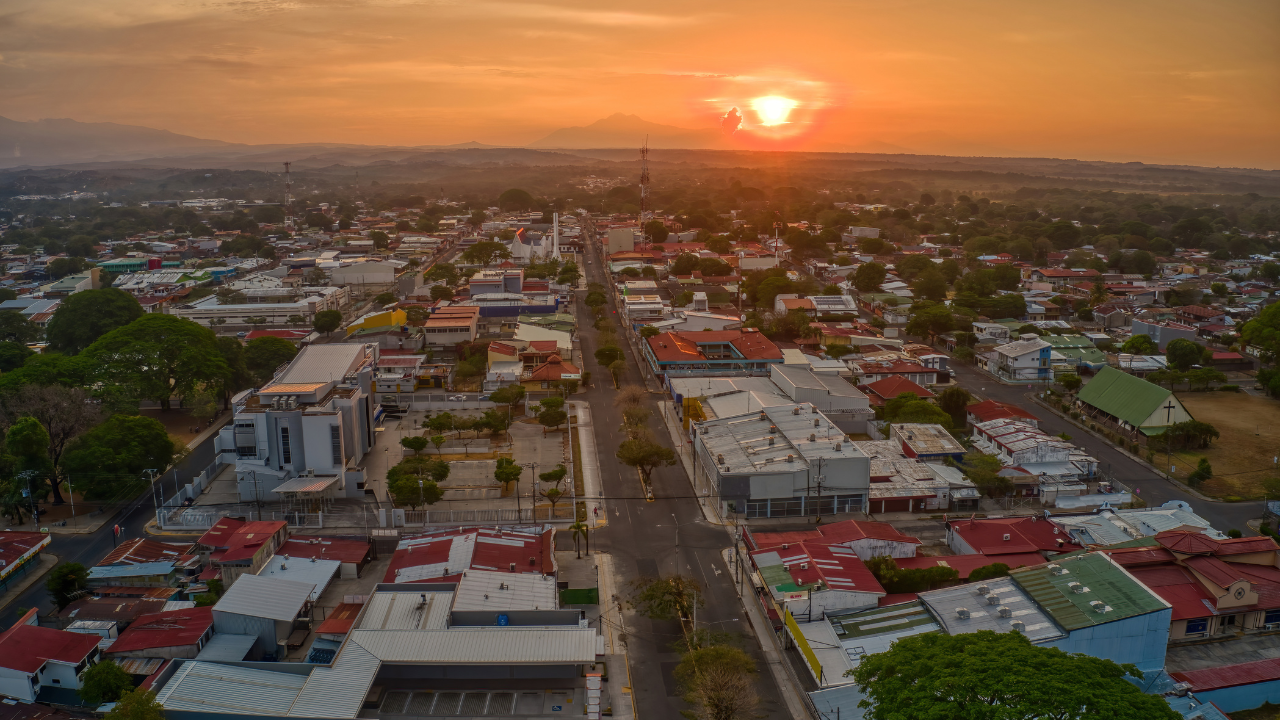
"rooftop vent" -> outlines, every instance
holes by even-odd
[[[1014,620],[1016,621],[1011,622],[1010,626],[1013,631],[1021,633],[1024,633],[1026,629],[1025,622],[1018,620]]]
[[[775,438],[771,435],[768,439],[768,445],[770,446],[774,446],[775,444]]]
[[[537,560],[535,556],[530,556],[528,560],[528,565],[532,566],[536,565]]]
[[[787,457],[787,462],[794,462],[794,455],[792,454],[788,454]]]
[[[792,414],[793,416],[801,414],[800,413],[800,409],[801,408],[797,407],[793,409]]]
[[[723,454],[717,454],[717,462],[722,465],[726,462],[725,461]]]
[[[1098,600],[1090,601],[1090,606],[1094,611],[1100,613],[1104,613],[1111,609],[1102,601]]]
[[[970,611],[965,608],[956,608],[955,612],[958,619],[970,619]]]
[[[1079,594],[1083,593],[1088,592],[1088,588],[1080,583],[1075,581],[1067,583],[1067,587],[1074,593]]]
[[[770,432],[775,434],[778,430],[776,425],[771,424],[770,428]]]
[[[802,570],[807,570],[809,569],[809,565],[807,562],[803,562],[800,566]]]
[[[817,414],[818,410],[816,406],[817,405],[810,405],[811,410],[811,414]]]
[[[986,595],[990,593],[990,589],[989,585],[984,584],[977,586],[976,590],[979,595]]]
[[[1051,566],[1051,570],[1054,575],[1061,576],[1065,575],[1070,574],[1069,570],[1060,566],[1055,565]]]
[[[834,448],[836,452],[840,452],[842,449],[842,443],[837,442],[834,447]]]
[[[1010,541],[1011,537],[1011,535],[1007,533],[1003,535],[1003,540],[1006,541]]]
[[[985,597],[988,605],[997,605],[1000,601],[999,595],[993,593]]]
[[[809,441],[811,442],[815,442],[816,440],[816,434],[811,433],[809,436]]]
[[[764,420],[768,417],[766,412],[762,410],[759,415],[759,419]]]
[[[781,546],[783,550],[785,550],[789,549],[789,544],[787,543],[785,543]]]
[[[1009,618],[1012,616],[1012,612],[1010,608],[1006,606],[1000,606],[997,610],[999,617],[1005,618]]]
[[[515,572],[516,572],[517,565],[515,562],[511,562],[510,564],[509,562],[509,571],[514,573]]]
[[[820,419],[816,418],[814,420],[814,427],[820,427]]]

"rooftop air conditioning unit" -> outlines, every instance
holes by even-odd
[[[1012,535],[1008,534],[1004,534],[1003,536],[1003,540],[1006,541],[1010,541]]]
[[[1000,598],[997,594],[992,594],[986,596],[987,604],[990,605],[996,605],[1000,602]]]
[[[970,619],[970,611],[965,608],[956,608],[955,612],[958,619]]]
[[[1010,626],[1013,631],[1021,633],[1024,633],[1026,629],[1025,622],[1018,620],[1014,620],[1016,621],[1011,622]]]
[[[800,564],[802,565],[800,566],[802,570],[808,570],[810,565],[806,562],[805,562]]]
[[[990,589],[989,585],[984,584],[977,586],[976,590],[979,595],[986,595],[990,593]]]
[[[999,617],[1006,618],[1010,618],[1012,615],[1012,611],[1009,607],[1005,606],[1000,606],[997,610]]]
[[[514,573],[516,570],[517,565],[515,562],[511,562],[510,564],[509,562],[509,571]]]

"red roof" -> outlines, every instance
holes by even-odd
[[[1034,421],[1038,421],[1035,415],[1017,406],[992,400],[987,400],[966,406],[966,412],[975,417],[978,423],[999,419],[1011,418],[1016,419],[1028,419]]]
[[[175,610],[140,616],[113,642],[109,650],[113,653],[134,651],[146,649],[195,645],[213,624],[212,607],[197,607],[188,609]]]
[[[1184,568],[1171,562],[1167,564],[1147,567],[1125,567],[1133,576],[1172,606],[1172,620],[1180,620],[1205,617],[1216,613],[1216,597],[1211,594]]]
[[[918,599],[918,594],[914,593],[898,593],[896,594],[888,594],[878,599],[877,607],[884,607],[914,601]]]
[[[515,563],[517,573],[555,574],[555,566],[552,544],[553,529],[538,533],[492,528],[458,527],[430,532],[408,537],[402,537],[384,577],[384,582],[427,582],[458,577],[463,570],[470,569],[509,571],[511,563]],[[413,580],[397,580],[397,573],[412,568],[421,568]],[[461,559],[461,567],[447,567],[446,563]],[[463,543],[455,550],[455,543]]]
[[[1067,552],[1082,549],[1080,545],[1073,543],[1070,537],[1050,522],[1032,516],[1019,518],[952,520],[947,523],[949,529],[979,554],[990,556],[1044,551]]]
[[[1206,669],[1170,673],[1171,677],[1181,682],[1191,683],[1193,692],[1206,692],[1211,690],[1280,680],[1280,657]]]
[[[75,665],[83,661],[98,645],[100,637],[96,635],[77,633],[25,624],[35,611],[34,609],[12,627],[0,635],[0,666],[24,673],[35,673],[49,660]]]
[[[917,363],[906,361],[882,362],[867,361],[867,362],[854,363],[863,373],[871,375],[894,374],[913,374],[932,373],[936,372]]]
[[[50,543],[51,539],[48,534],[36,532],[19,532],[8,531],[0,533],[0,559],[6,569],[15,564],[25,555],[40,547]]]
[[[914,537],[903,534],[887,523],[865,521],[847,520],[820,526],[812,530],[781,532],[757,532],[748,534],[748,541],[755,549],[766,549],[778,547],[784,544],[801,543],[812,545],[829,545],[846,544],[867,538],[920,545],[921,541]]]
[[[852,550],[844,547],[801,543],[783,549],[779,547],[752,553],[753,557],[766,553],[776,553],[781,559],[794,583],[800,587],[820,583],[828,589],[881,594],[885,592],[873,574]]]
[[[680,332],[663,333],[648,339],[651,352],[660,362],[701,361],[707,359],[700,346],[715,343],[729,343],[747,360],[783,359],[781,350],[761,333],[738,330],[724,331]]]
[[[878,405],[903,393],[912,393],[924,399],[935,397],[932,392],[912,381],[900,376],[894,375],[871,383],[863,384],[858,386],[865,394],[869,394],[873,403]]]
[[[534,368],[530,374],[530,380],[537,381],[550,381],[559,380],[565,375],[580,375],[582,371],[573,364],[563,361],[559,355],[552,355],[546,362]]]
[[[1184,559],[1184,564],[1220,588],[1226,589],[1240,580],[1247,580],[1239,564],[1229,564],[1215,557],[1209,556],[1195,556]]]
[[[1161,545],[1177,553],[1187,555],[1206,555],[1223,556],[1261,552],[1275,551],[1280,548],[1274,540],[1265,536],[1218,540],[1198,532],[1173,530],[1159,533],[1155,536],[1156,541]]]
[[[924,569],[941,566],[956,570],[961,580],[966,580],[973,570],[997,563],[1003,563],[1011,569],[1024,566],[1034,566],[1043,564],[1046,560],[1038,553],[1021,553],[1003,554],[995,558],[984,555],[919,556],[908,558],[894,558],[894,563],[901,569]]]
[[[276,337],[290,341],[294,341],[303,339],[310,335],[311,331],[305,330],[253,330],[246,335],[245,340],[247,342],[260,337]]]
[[[1216,361],[1225,360],[1241,360],[1245,358],[1237,352],[1221,351],[1214,351],[1211,358]],[[1207,327],[1203,329],[1208,329],[1208,325]]]
[[[554,340],[535,340],[529,342],[529,349],[533,351],[544,353],[549,352],[558,352],[558,343]]]
[[[359,613],[363,607],[363,604],[351,603],[341,603],[328,613],[326,618],[315,630],[316,634],[339,635],[344,635],[350,632]]]
[[[502,342],[492,342],[488,347],[489,352],[515,357],[517,353],[517,349],[513,346]]]
[[[222,518],[196,542],[200,545],[215,549],[210,558],[216,562],[230,562],[252,558],[273,535],[288,526],[285,521],[253,521],[247,522],[229,518]]]
[[[129,565],[152,562],[168,561],[177,564],[183,561],[184,556],[188,557],[192,548],[190,543],[170,544],[143,538],[135,538],[122,542],[98,564],[98,566]]]
[[[369,543],[364,541],[302,536],[295,535],[277,548],[276,555],[308,559],[312,558],[338,560],[344,563],[362,563],[368,555],[371,547]]]

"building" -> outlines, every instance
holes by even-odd
[[[938,370],[926,367],[918,363],[900,360],[885,361],[871,360],[851,360],[847,364],[858,384],[868,384],[892,377],[901,377],[921,386],[933,385],[938,382]]]
[[[99,636],[36,626],[36,609],[32,608],[9,629],[0,634],[0,694],[25,702],[35,702],[45,688],[74,691],[79,689],[85,671],[100,659]]]
[[[364,493],[364,473],[358,466],[374,444],[374,421],[379,409],[374,384],[380,350],[373,344],[324,344],[306,346],[275,378],[260,389],[246,391],[233,398],[234,420],[221,430],[214,444],[224,461],[235,463],[240,497],[243,501],[287,500],[313,512],[337,497],[357,497]]]
[[[824,618],[828,613],[875,606],[886,594],[875,577],[853,550],[836,545],[810,544],[803,542],[788,543],[750,553],[752,563],[776,605],[794,616],[804,616],[807,621]]]
[[[769,368],[769,378],[790,401],[809,404],[816,407],[842,430],[849,433],[866,433],[866,421],[874,417],[868,397],[860,390],[838,375],[814,372],[811,368],[785,364],[771,364]]]
[[[643,355],[654,375],[665,376],[763,375],[769,373],[769,365],[783,362],[782,350],[754,328],[716,332],[678,333],[672,331],[645,339],[642,348]]]
[[[371,261],[367,262],[355,262],[337,267],[328,270],[330,284],[334,286],[346,286],[361,294],[375,295],[384,292],[393,292],[397,290],[396,276],[399,269],[404,267],[404,263],[387,261],[383,262]]]
[[[194,607],[144,615],[139,617],[109,645],[107,652],[108,658],[157,658],[166,660],[177,658],[195,658],[213,636],[213,609],[209,607]]]
[[[251,652],[252,659],[261,659],[265,656],[283,658],[286,644],[295,629],[295,622],[310,613],[314,584],[253,575],[243,575],[235,584],[229,587],[213,608],[212,612],[215,631],[219,634],[255,636]]]
[[[256,573],[264,567],[288,536],[287,522],[283,521],[246,521],[224,517],[212,526],[196,543],[197,550],[210,571],[210,575],[220,578],[225,587],[230,587],[242,575]]]
[[[451,582],[459,579],[465,570],[490,570],[520,574],[555,575],[554,530],[549,526],[516,526],[496,528],[448,528],[401,538],[384,578],[385,583]]]
[[[921,399],[931,399],[935,397],[933,392],[902,376],[892,376],[860,386],[861,390],[865,392],[871,405],[880,406],[904,393],[910,393]]]
[[[985,370],[1002,379],[1014,381],[1042,381],[1052,378],[1051,358],[1052,346],[1044,340],[1038,338],[1031,340],[1020,340],[996,347],[994,350],[981,356],[985,361]]]
[[[358,578],[366,564],[372,560],[373,548],[368,541],[325,537],[314,537],[294,535],[279,546],[276,550],[277,555],[303,560],[318,559],[338,560],[340,564],[339,577],[345,579]]]
[[[906,457],[916,459],[922,462],[952,460],[960,460],[967,451],[942,425],[914,423],[893,423],[891,433],[893,438],[901,443],[902,451]]]
[[[580,381],[582,377],[582,371],[575,365],[561,359],[560,355],[552,355],[547,361],[521,374],[520,381],[528,390],[550,390],[556,387],[553,383],[570,380]]]
[[[1081,389],[1077,396],[1076,404],[1087,416],[1097,420],[1104,420],[1124,430],[1149,436],[1162,433],[1171,425],[1193,419],[1172,391],[1114,368],[1106,367]]]
[[[794,531],[758,531],[744,530],[744,539],[752,550],[769,549],[802,542],[812,545],[835,546],[851,550],[862,560],[883,556],[898,558],[916,557],[917,548],[922,544],[919,539],[902,533],[888,523],[850,520],[821,524],[812,530]]]
[[[973,483],[956,468],[937,463],[927,463],[906,454],[902,441],[895,439],[878,441],[855,441],[855,445],[870,461],[869,513],[959,511],[973,511],[977,509],[979,494]]]
[[[524,271],[520,269],[490,269],[480,270],[469,279],[469,293],[472,298],[487,294],[522,294],[524,284]]]
[[[1209,521],[1194,513],[1190,505],[1182,501],[1169,501],[1158,507],[1127,509],[1103,508],[1095,513],[1074,515],[1054,515],[1051,519],[1054,524],[1062,528],[1078,544],[1086,546],[1106,546],[1154,536],[1167,531],[1198,531],[1216,540],[1226,540],[1227,536],[1212,527]]]
[[[479,331],[480,307],[450,305],[436,309],[420,327],[422,333],[424,345],[436,349],[451,348],[461,342],[471,342],[475,340]]]
[[[9,584],[24,576],[37,563],[41,550],[51,544],[51,537],[48,533],[30,532],[16,532],[7,530],[0,533],[0,592],[4,591]]]
[[[1008,419],[1017,420],[1032,427],[1038,427],[1039,420],[1031,413],[1016,406],[992,400],[986,400],[981,402],[971,404],[966,407],[966,418],[969,425],[973,425],[999,419]]]
[[[1018,468],[1030,475],[1049,475],[1071,480],[1079,480],[1093,477],[1097,471],[1097,460],[1085,453],[1069,442],[1055,436],[1049,436],[1038,428],[1027,424],[1016,418],[1005,418],[974,424],[971,437],[974,446],[982,452],[996,456],[1002,465]],[[1036,495],[1039,491],[1029,491],[1026,495]]]
[[[623,314],[628,322],[637,323],[645,323],[662,319],[668,316],[670,312],[670,306],[657,294],[629,294],[622,297]]]
[[[822,515],[864,510],[870,481],[868,458],[845,439],[844,432],[813,405],[802,403],[762,408],[758,411],[706,421],[693,426],[695,486],[707,483],[727,512],[744,514],[747,518]]]
[[[1043,556],[1083,549],[1067,533],[1052,523],[1037,516],[1015,518],[949,520],[946,524],[947,545],[958,555],[978,554],[992,556],[1028,553],[1039,553]]]
[[[1142,334],[1148,336],[1162,352],[1166,349],[1168,343],[1175,339],[1186,339],[1196,343],[1198,339],[1198,330],[1196,326],[1178,322],[1168,321],[1164,322],[1134,318],[1130,326],[1131,336]]]

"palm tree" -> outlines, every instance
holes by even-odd
[[[582,558],[578,540],[579,542],[579,535],[587,545],[587,551],[589,556],[589,546],[588,533],[589,529],[587,525],[580,521],[575,521],[569,528],[572,532],[578,559]]]

